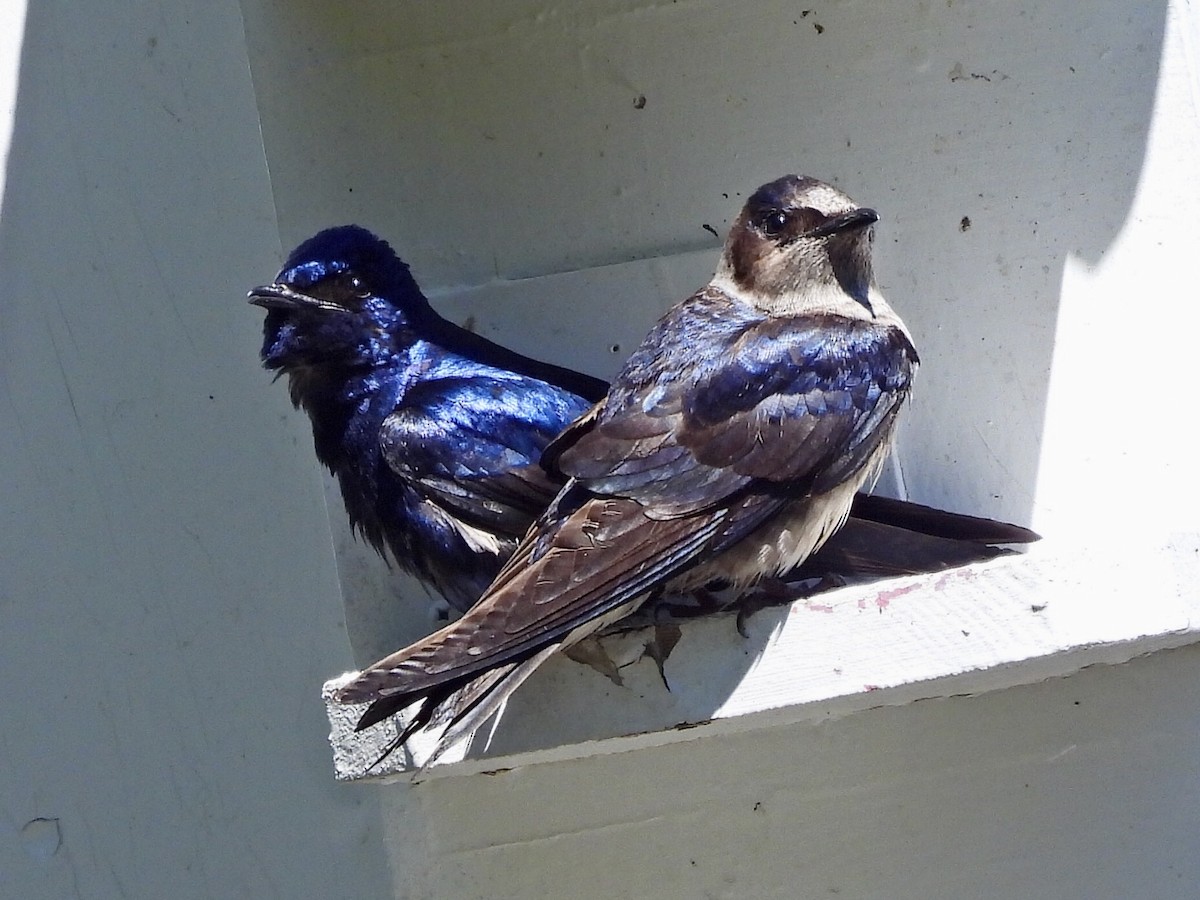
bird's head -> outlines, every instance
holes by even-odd
[[[813,178],[789,175],[761,186],[748,200],[727,237],[717,278],[738,294],[770,314],[789,314],[843,311],[849,300],[870,311],[869,292],[872,281],[870,246],[878,215],[874,210],[861,207],[839,190]]]
[[[262,356],[268,368],[286,369],[330,363],[369,362],[387,353],[393,340],[431,316],[433,312],[405,264],[386,242],[361,227],[349,225],[324,230],[296,247],[273,282],[248,291],[249,302],[267,309]]]

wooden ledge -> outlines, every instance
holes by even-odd
[[[1108,551],[1059,548],[1046,541],[1029,552],[931,575],[888,580],[830,591],[783,608],[766,610],[749,620],[749,639],[737,635],[731,615],[684,623],[682,638],[665,664],[666,689],[652,660],[644,659],[645,631],[605,639],[605,647],[621,668],[621,687],[591,669],[561,658],[551,659],[516,693],[497,720],[421,774],[420,778],[464,775],[698,739],[703,736],[841,716],[861,709],[953,695],[973,694],[1064,675],[1096,663],[1121,663],[1135,656],[1200,640],[1200,534],[1177,535],[1155,546]],[[435,741],[416,742],[411,755],[399,752],[367,772],[395,731],[389,722],[355,735],[352,728],[362,708],[332,704],[329,694],[340,678],[325,685],[336,776],[342,780],[412,778]]]

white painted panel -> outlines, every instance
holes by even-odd
[[[654,309],[689,290],[705,270],[740,197],[767,178],[795,169],[833,180],[880,213],[879,279],[916,334],[925,364],[902,440],[907,485],[918,499],[1037,524],[1059,545],[1124,534],[1195,530],[1191,257],[1197,242],[1197,13],[1182,0],[1141,3],[826,3],[594,0],[579,3],[244,0],[245,33],[234,4],[162,0],[76,5],[38,0],[9,6],[1,71],[18,74],[0,221],[0,467],[6,497],[0,543],[0,896],[381,896],[391,883],[396,896],[709,896],[1005,897],[1194,896],[1197,730],[1189,693],[1198,673],[1193,649],[979,697],[938,700],[616,754],[370,791],[333,784],[317,692],[321,679],[350,664],[339,590],[387,610],[380,569],[361,562],[375,586],[357,593],[344,555],[339,583],[307,425],[255,363],[260,315],[241,296],[277,267],[281,251],[326,224],[357,220],[391,238],[447,311],[527,350],[608,375]],[[571,296],[554,298],[557,273],[575,273]],[[562,726],[529,715],[534,741]],[[680,673],[704,665],[679,649]],[[1173,583],[1149,568],[1148,591]],[[348,623],[360,653],[365,620]]]
[[[388,786],[382,791],[391,824],[396,896],[410,898],[580,897],[597,898],[761,898],[765,900],[1012,900],[1016,898],[1086,900],[1146,897],[1193,900],[1200,882],[1195,823],[1200,800],[1200,720],[1193,697],[1200,674],[1200,649],[1195,646],[1009,690],[867,710],[852,716],[473,777]],[[405,854],[420,847],[420,867]]]
[[[257,362],[261,312],[245,304],[245,289],[278,263],[279,245],[237,4],[229,2],[33,2],[22,29],[5,6],[5,48],[21,48],[0,221],[0,773],[0,898],[282,898],[380,895],[387,887],[376,800],[331,785],[317,690],[329,670],[345,664],[346,641],[325,511],[306,429]],[[0,71],[17,71],[18,59],[5,56]]]
[[[864,731],[823,754],[821,725],[800,725],[658,747],[682,697],[762,702],[774,672],[836,655],[885,669],[911,657],[897,685],[939,670],[948,647],[971,648],[979,665],[1030,660],[922,689],[850,695],[852,708],[1028,680],[1191,638],[1195,548],[1168,535],[1197,527],[1187,413],[1193,307],[1187,280],[1172,265],[1196,244],[1196,80],[1185,37],[1196,29],[1187,5],[833,3],[806,10],[784,3],[593,3],[560,7],[372,4],[336,21],[315,4],[248,9],[248,31],[285,244],[333,221],[359,220],[390,237],[450,316],[531,353],[609,376],[619,360],[604,354],[699,281],[664,286],[647,277],[653,267],[707,274],[719,243],[696,230],[707,223],[722,232],[747,190],[786,170],[818,174],[881,210],[878,277],[914,331],[925,363],[900,442],[905,484],[915,499],[1037,524],[1074,564],[1025,569],[1013,583],[1054,598],[1058,626],[1037,638],[1016,621],[1048,622],[1017,589],[1002,616],[967,589],[900,622],[902,602],[856,635],[854,594],[845,601],[846,631],[828,636],[799,608],[764,655],[720,655],[728,622],[692,626],[672,661],[680,696],[664,699],[646,663],[629,671],[634,688],[610,688],[571,664],[552,665],[523,689],[476,768],[541,758],[570,758],[488,777],[439,778],[417,788],[385,787],[400,895],[761,896],[1191,896],[1196,877],[1175,829],[1189,818],[1187,802],[1155,804],[1183,780],[1194,788],[1195,729],[1187,725],[1155,775],[1116,798],[1107,771],[1144,745],[1139,725],[1116,718],[1089,766],[1029,799],[995,771],[1042,774],[1081,746],[1055,738],[1042,756],[1021,741],[1062,723],[1036,705],[1074,679],[952,703],[956,717],[931,716],[928,703],[848,717]],[[769,784],[794,793],[788,812],[763,823],[728,806]],[[320,49],[303,59],[269,51],[284,21],[293,40]],[[573,740],[647,749],[603,758]],[[819,786],[844,761],[855,772],[838,790]],[[1106,671],[1100,684],[1129,684],[1137,665]],[[1159,353],[1163,322],[1185,346]],[[1133,705],[1170,703],[1149,686]],[[1115,548],[1133,525],[1138,552]],[[729,740],[739,751],[711,764]]]

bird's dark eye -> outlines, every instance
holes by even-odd
[[[775,237],[782,233],[787,226],[789,219],[788,215],[784,212],[780,210],[769,212],[762,220],[761,227],[764,234],[769,237]]]
[[[358,276],[352,275],[348,279],[348,284],[350,288],[356,295],[364,297],[368,295],[369,290]]]

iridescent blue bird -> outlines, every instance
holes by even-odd
[[[517,354],[445,320],[433,310],[406,266],[386,242],[354,225],[327,229],[296,247],[273,282],[249,291],[250,301],[266,309],[262,358],[266,367],[288,376],[292,402],[310,416],[317,458],[337,477],[352,528],[380,553],[437,590],[456,611],[463,612],[475,602],[560,486],[538,463],[547,444],[607,390],[604,381]]]

